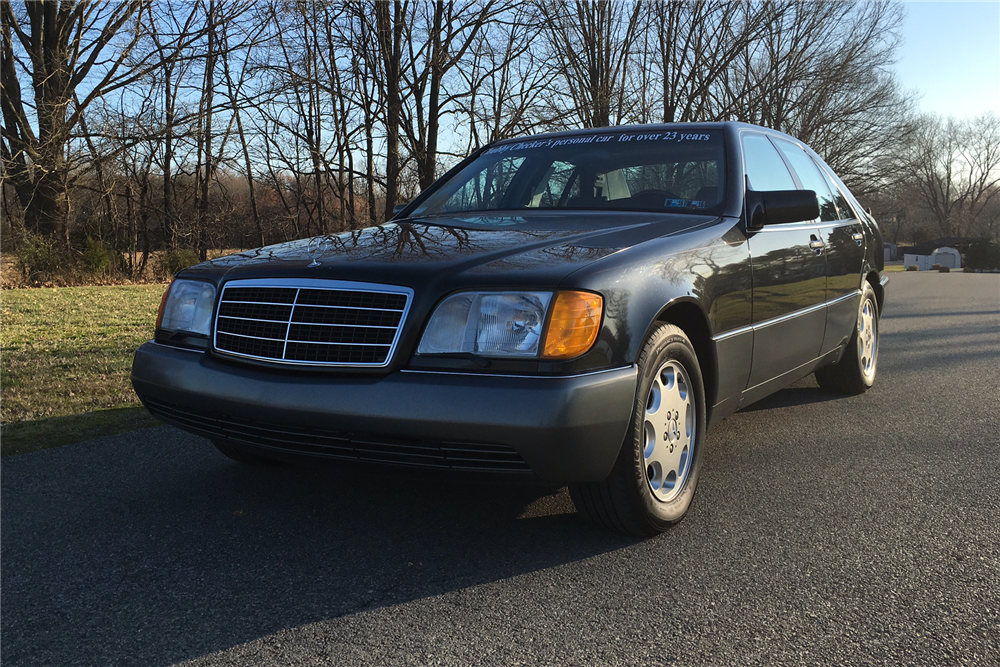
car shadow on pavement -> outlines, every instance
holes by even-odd
[[[792,385],[742,409],[741,412],[752,412],[820,403],[844,399],[843,395],[828,391],[819,387],[814,376],[810,375]]]
[[[237,645],[292,627],[422,598],[584,559],[633,544],[633,540],[590,526],[578,516],[564,488],[445,479],[401,470],[319,466],[248,467],[225,459],[207,442],[166,426],[5,460],[3,472],[2,576],[4,664],[112,664],[167,665]]]

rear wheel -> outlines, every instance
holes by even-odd
[[[822,388],[839,393],[854,395],[864,393],[873,385],[877,369],[879,326],[879,315],[876,297],[871,285],[866,280],[863,290],[855,330],[851,340],[840,361],[835,364],[818,369],[815,374],[818,383]]]
[[[703,382],[694,348],[682,330],[671,324],[661,324],[651,334],[639,357],[639,380],[631,425],[611,474],[603,482],[573,485],[569,489],[578,510],[595,523],[617,531],[640,536],[651,536],[662,532],[683,518],[694,497],[703,456],[703,444],[706,426]]]
[[[262,466],[279,466],[281,462],[262,455],[258,454],[249,447],[242,444],[224,440],[213,440],[212,442],[217,449],[223,454],[231,459],[244,464]]]

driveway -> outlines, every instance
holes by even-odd
[[[204,441],[166,426],[4,459],[2,465],[2,659],[4,665],[342,665],[661,664],[748,665],[882,664],[995,665],[1000,658],[1000,275],[896,273],[889,284],[877,385],[866,395],[844,399],[821,391],[810,378],[728,419],[711,433],[698,495],[687,519],[660,538],[640,542],[601,531],[579,520],[564,489],[530,486],[501,486],[366,469],[306,468],[253,469],[228,461]]]

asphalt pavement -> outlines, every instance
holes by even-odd
[[[166,426],[3,459],[0,526],[0,658],[4,667],[58,665],[535,665],[1000,665],[1000,275],[896,273],[889,284],[876,386],[864,396],[842,398],[820,390],[811,377],[731,417],[711,432],[697,499],[687,519],[661,537],[640,542],[593,528],[577,515],[564,489],[440,480],[407,473],[321,467],[256,469],[230,462],[203,440]]]

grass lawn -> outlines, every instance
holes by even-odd
[[[0,432],[0,448],[4,455],[41,449],[156,424],[140,406],[128,380],[134,349],[153,336],[156,313],[165,284],[4,290],[0,295]]]

